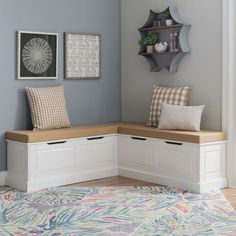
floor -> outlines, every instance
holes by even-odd
[[[194,193],[185,194],[174,189],[164,187],[154,186],[150,183],[121,177],[113,177],[85,183],[80,183],[60,188],[51,188],[31,193],[20,192],[10,187],[2,187],[0,199],[0,207],[2,211],[0,217],[0,236],[14,235],[18,236],[35,235],[95,235],[114,235],[118,236],[133,235],[160,235],[164,236],[175,235],[227,235],[236,236],[236,213],[229,205],[223,194],[219,191],[203,195],[193,194]],[[92,186],[105,186],[100,188],[95,188]],[[84,187],[78,185],[85,185],[85,189]],[[136,185],[143,185],[139,187]]]
[[[131,179],[119,176],[115,176],[117,177],[111,177],[97,180],[80,183],[79,183],[75,185],[82,186],[141,186],[154,185],[158,185],[156,184],[150,183],[142,181]],[[223,189],[222,191],[227,199],[234,208],[236,211],[236,189],[231,189],[225,188],[227,189]]]

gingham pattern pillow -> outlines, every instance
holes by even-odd
[[[59,128],[65,128],[70,127],[70,123],[66,107],[64,92],[63,86],[56,86],[58,87],[38,88],[26,88],[27,95],[31,110],[31,114],[33,126],[35,131],[37,130],[41,130]]]
[[[147,126],[156,127],[158,126],[159,118],[160,120],[161,109],[161,105],[162,103],[166,103],[174,105],[187,105],[188,100],[190,91],[190,87],[161,87],[153,86],[153,92],[151,105],[149,119],[147,123]]]

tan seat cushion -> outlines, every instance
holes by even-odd
[[[6,139],[9,140],[28,143],[41,142],[57,140],[61,140],[75,138],[94,136],[100,135],[115,134],[113,133],[125,134],[133,136],[141,136],[160,139],[170,140],[182,142],[197,143],[197,144],[204,143],[212,142],[223,141],[227,139],[226,133],[222,132],[205,131],[197,132],[182,131],[158,130],[154,128],[145,126],[144,124],[126,123],[110,123],[106,124],[84,125],[63,129],[48,130],[35,132],[27,130],[13,131],[6,133]]]

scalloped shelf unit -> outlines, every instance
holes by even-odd
[[[143,52],[145,53],[139,53],[140,55],[149,56],[153,55],[166,54],[177,54],[182,52],[180,51],[173,52],[167,51],[165,52],[159,52],[147,53]]]
[[[156,31],[168,29],[179,28],[180,26],[180,28],[184,25],[182,24],[175,24],[177,25],[165,26],[154,27],[146,28],[141,28],[138,30],[143,31]]]
[[[164,68],[171,72],[177,72],[181,61],[183,57],[187,54],[191,52],[188,40],[188,35],[191,27],[192,26],[188,24],[184,24],[180,16],[176,7],[168,7],[165,11],[161,12],[155,12],[151,10],[147,21],[144,26],[138,29],[142,40],[146,37],[149,32],[156,33],[159,40],[157,41],[162,42],[160,41],[169,43],[169,37],[171,33],[178,33],[178,51],[173,51],[175,52],[168,51],[160,53],[157,52],[149,53],[146,52],[146,47],[141,45],[140,48],[139,55],[144,56],[150,65],[150,70],[153,72],[158,72]],[[166,19],[163,13],[169,11],[170,15],[173,20],[173,25],[168,26],[164,23]],[[157,27],[153,26],[155,20],[161,20],[161,25]]]

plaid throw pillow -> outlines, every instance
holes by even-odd
[[[66,106],[63,86],[56,86],[58,87],[38,88],[26,88],[27,95],[31,111],[32,122],[34,127],[34,131],[39,130],[59,128],[65,128],[70,127],[69,117],[68,116]]]
[[[187,105],[188,100],[190,91],[190,87],[177,87],[173,88],[169,87],[161,87],[153,86],[153,92],[151,105],[149,119],[147,123],[147,126],[156,127],[158,126],[158,124],[160,117],[161,111],[161,107],[162,103],[166,103],[174,105]]]

